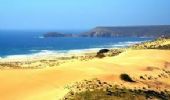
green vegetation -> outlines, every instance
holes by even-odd
[[[106,49],[102,49],[98,51],[96,55],[97,58],[109,57],[118,55],[126,50],[122,49],[110,49],[112,50]]]
[[[67,99],[70,100],[145,100],[145,97],[141,95],[137,94],[132,93],[134,92],[123,91],[125,90],[121,91],[116,91],[112,92],[100,90],[97,90],[93,91],[87,91],[75,94],[71,99]],[[65,100],[67,100],[66,98]]]
[[[121,74],[120,76],[121,80],[128,82],[134,82],[136,81],[132,80],[132,78],[127,74]]]
[[[62,100],[169,100],[170,98],[170,92],[166,90],[164,91],[159,92],[152,90],[146,90],[145,88],[141,89],[132,89],[122,88],[117,85],[111,85],[105,82],[101,82],[100,80],[96,79],[94,80],[88,81],[86,80],[82,82],[76,83],[72,88],[70,91]]]
[[[145,42],[131,46],[130,48],[133,49],[157,49],[170,50],[170,38],[168,37],[164,38],[159,38],[152,41]]]
[[[99,90],[91,91],[87,91],[79,93],[74,94],[73,97],[69,98],[65,98],[64,100],[168,100],[170,99],[170,95],[167,95],[163,92],[161,92],[161,93],[149,90],[148,91],[140,90],[131,90],[121,89],[123,90],[119,89],[121,90],[116,90],[112,92],[108,91]]]

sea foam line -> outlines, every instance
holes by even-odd
[[[1,57],[2,62],[3,60],[8,61],[6,60],[11,61],[20,61],[25,60],[23,61],[27,60],[36,59],[42,59],[40,58],[47,59],[45,58],[50,59],[64,57],[68,57],[75,56],[84,55],[84,53],[89,52],[95,52],[101,49],[102,48],[92,48],[88,49],[84,49],[68,50],[57,50],[59,51],[55,50],[39,50],[39,52],[35,53],[28,54],[14,55],[9,55],[2,58]],[[32,50],[30,51],[34,51],[36,50]],[[38,51],[37,49],[36,51]]]
[[[9,55],[4,57],[0,57],[1,60],[6,59],[12,60],[13,59],[27,59],[34,58],[38,59],[44,57],[69,57],[74,55],[78,55],[90,52],[96,52],[101,49],[106,48],[108,49],[113,48],[120,48],[128,46],[139,43],[144,42],[142,41],[128,41],[124,42],[119,42],[115,44],[110,44],[96,47],[96,48],[81,49],[67,50],[35,50],[37,49],[29,50],[34,53],[29,54],[13,55]]]
[[[107,49],[112,48],[121,48],[129,46],[143,42],[145,41],[127,41],[125,42],[119,42],[114,44],[110,44],[102,46],[98,46],[101,48],[103,47],[104,48],[109,48]]]

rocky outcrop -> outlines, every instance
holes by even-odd
[[[72,37],[72,34],[65,34],[57,32],[49,32],[43,35],[45,37]]]

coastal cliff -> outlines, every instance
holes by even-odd
[[[78,34],[67,34],[55,32],[51,32],[44,34],[44,37],[157,37],[155,38],[159,37],[163,37],[161,36],[165,37],[170,36],[170,25],[153,25],[149,26],[128,26],[112,27],[97,27],[87,32],[82,33]]]
[[[97,27],[93,29],[88,32],[82,34],[79,36],[90,37],[157,37],[166,36],[170,36],[170,25],[158,25],[156,26],[134,26],[118,27]]]

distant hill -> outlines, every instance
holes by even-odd
[[[74,37],[72,36],[81,37],[162,37],[160,36],[170,37],[170,25],[154,25],[150,26],[129,26],[113,27],[97,27],[87,32],[74,35],[72,34],[61,34],[53,32],[54,33],[47,33],[43,36],[48,37]]]
[[[155,26],[134,26],[118,27],[97,27],[93,29],[88,32],[82,34],[79,36],[90,37],[123,37],[125,36],[130,37],[128,36],[133,37],[155,37],[166,36],[170,36],[170,25],[159,25]]]

